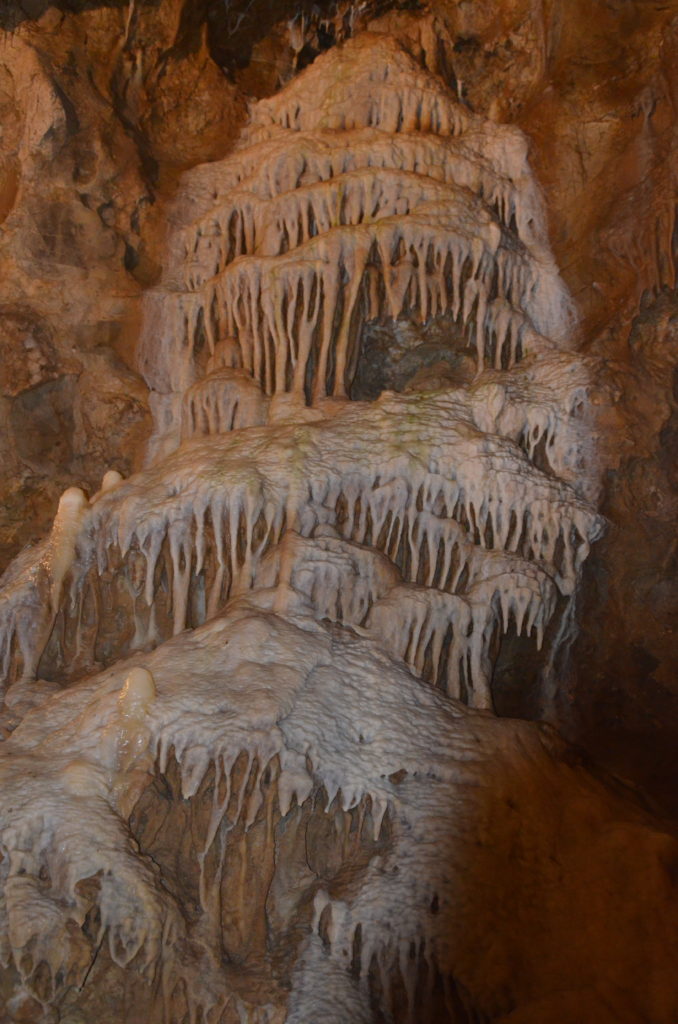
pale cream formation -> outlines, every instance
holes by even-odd
[[[184,174],[170,219],[163,282],[147,294],[140,359],[156,420],[145,470],[125,480],[112,469],[90,502],[78,489],[65,492],[48,539],[17,557],[0,587],[0,660],[4,691],[0,753],[0,955],[15,1002],[30,997],[63,1020],[251,1024],[437,1021],[557,1021],[562,1000],[580,999],[584,1021],[675,1024],[676,905],[667,878],[677,845],[631,803],[594,779],[547,727],[495,717],[501,651],[511,644],[544,666],[534,685],[544,685],[575,628],[574,604],[585,560],[604,523],[596,511],[597,467],[587,419],[592,360],[576,355],[571,304],[549,251],[539,193],[520,131],[478,118],[393,38],[368,32],[321,57],[276,96],[258,103],[233,154]],[[351,400],[369,323],[405,320],[425,328],[435,321],[475,369],[464,379],[434,378],[368,402]],[[514,685],[523,683],[523,662],[513,660]]]

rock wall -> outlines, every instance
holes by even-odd
[[[64,485],[75,482],[93,489],[111,463],[128,473],[138,462],[148,428],[147,391],[135,368],[140,292],[158,275],[152,239],[154,216],[177,168],[225,153],[244,113],[244,102],[210,58],[203,43],[182,26],[181,3],[157,5],[88,5],[79,13],[48,4],[39,18],[19,5],[2,7],[2,132],[0,163],[0,214],[2,218],[2,340],[3,504],[0,547],[2,564],[23,544],[40,536]]]

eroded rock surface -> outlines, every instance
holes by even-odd
[[[244,102],[211,59],[201,38],[184,38],[180,4],[90,6],[78,14],[49,6],[38,20],[19,7],[4,16],[8,28],[0,34],[0,98],[3,132],[0,142],[0,172],[2,348],[13,354],[3,360],[1,412],[3,427],[3,519],[0,525],[0,559],[4,565],[20,545],[41,535],[46,511],[66,485],[81,482],[92,490],[112,461],[126,473],[137,464],[148,428],[147,393],[133,362],[140,292],[157,273],[153,218],[162,197],[164,179],[171,181],[176,169],[226,152],[244,112]]]

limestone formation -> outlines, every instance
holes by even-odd
[[[548,726],[497,717],[493,707],[527,684],[525,665],[538,665],[531,686],[552,695],[576,631],[583,572],[606,527],[598,508],[609,453],[597,444],[594,405],[601,393],[601,356],[577,346],[576,308],[552,258],[542,198],[521,130],[473,112],[443,78],[450,41],[434,51],[439,22],[407,15],[347,35],[274,95],[258,100],[232,152],[183,173],[168,210],[161,271],[144,289],[137,356],[154,422],[142,469],[126,478],[111,467],[90,499],[77,487],[64,490],[49,536],[19,554],[0,581],[0,727],[0,996],[5,1020],[258,1024],[621,1021],[672,1024],[678,1014],[675,838],[620,787],[598,779]],[[436,333],[455,373],[412,373],[402,389],[365,402],[358,385],[376,331]],[[148,74],[124,95],[136,131],[148,121],[153,77]],[[295,67],[306,37],[292,22]],[[168,138],[157,127],[151,136],[162,161]],[[48,345],[39,372],[52,373]]]

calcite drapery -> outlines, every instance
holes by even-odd
[[[546,244],[539,194],[526,161],[526,143],[519,131],[475,118],[388,36],[365,34],[326,55],[322,81],[313,66],[275,98],[259,103],[233,157],[187,175],[175,207],[164,284],[149,295],[141,358],[149,384],[172,407],[199,373],[197,351],[236,334],[230,358],[245,367],[267,394],[291,393],[311,400],[347,394],[358,355],[361,322],[377,317],[411,315],[423,320],[446,312],[470,331],[479,366],[511,367],[525,353],[566,343],[571,307]],[[176,441],[178,424],[172,412],[158,430]],[[310,106],[295,99],[300,89],[315,96]]]
[[[84,656],[109,659],[205,621],[233,591],[256,586],[257,561],[291,529],[310,539],[320,526],[331,525],[343,539],[379,549],[398,566],[406,581],[437,591],[412,595],[430,625],[408,618],[402,653],[418,649],[412,630],[428,638],[410,664],[421,666],[444,642],[452,603],[436,592],[458,592],[464,625],[459,664],[447,689],[482,707],[490,703],[491,656],[498,630],[525,623],[541,640],[558,607],[556,592],[568,599],[599,522],[582,499],[595,494],[595,468],[581,411],[587,388],[586,364],[567,351],[569,303],[547,247],[537,188],[527,166],[525,141],[517,130],[475,118],[389,36],[365,34],[332,52],[275,98],[259,103],[234,155],[186,174],[172,219],[164,284],[148,294],[141,357],[154,397],[157,427],[150,451],[157,464],[142,478],[100,496],[80,544],[63,644],[54,640],[56,663]],[[479,369],[473,387],[398,398],[386,395],[370,408],[343,406],[360,353],[361,325],[366,318],[407,316],[423,321],[443,314],[466,330]],[[102,583],[114,569],[125,594],[121,636],[98,640],[97,612],[87,614],[86,643],[80,626],[84,606],[108,607],[112,595]],[[13,635],[24,636],[32,611],[9,591],[3,645],[8,673]],[[164,461],[181,438],[214,438]],[[382,621],[385,606],[352,622]],[[313,100],[300,105],[299,89]]]
[[[583,561],[601,526],[594,509],[595,463],[585,444],[586,363],[567,351],[568,301],[548,252],[522,136],[475,118],[391,38],[366,34],[325,56],[278,96],[257,105],[237,153],[186,175],[176,206],[164,283],[149,295],[141,358],[155,397],[156,431],[146,470],[126,482],[111,474],[89,503],[80,492],[65,495],[50,538],[11,567],[0,600],[7,739],[0,747],[0,954],[22,986],[47,1007],[61,1002],[103,1019],[273,1021],[499,1020],[524,1003],[555,1007],[564,983],[592,989],[591,1012],[619,1004],[619,992],[632,983],[658,1022],[671,1021],[676,1002],[665,998],[677,943],[669,928],[640,961],[620,940],[633,916],[616,893],[649,865],[648,913],[664,919],[663,857],[675,848],[638,814],[591,779],[545,729],[480,714],[450,697],[484,708],[491,704],[492,661],[500,634],[511,628],[554,646],[561,640]],[[372,404],[347,401],[366,318],[441,315],[467,329],[479,372],[472,386],[383,395]],[[602,872],[621,860],[623,880],[614,890],[614,918],[590,919],[586,873],[593,840]],[[534,956],[540,899],[562,930]],[[487,905],[486,886],[510,864],[497,922]],[[515,887],[529,897],[515,905],[521,954],[502,914]],[[36,675],[85,678],[54,697]],[[171,817],[199,807],[198,842]],[[619,958],[590,967],[589,951],[617,942]],[[133,1008],[112,994],[122,972],[135,991]],[[155,990],[131,982],[134,968],[155,982]],[[585,807],[586,833],[568,804]]]

